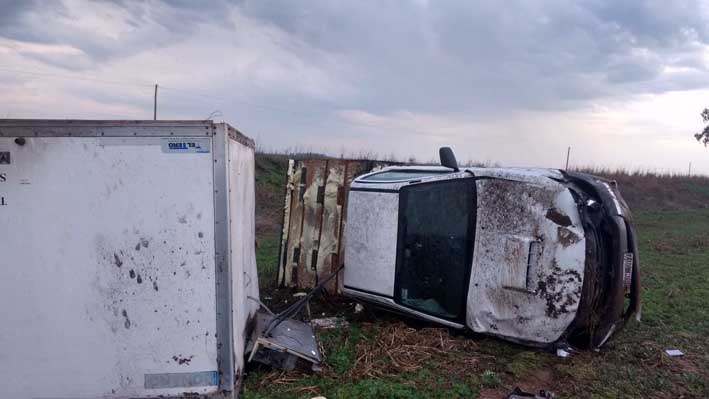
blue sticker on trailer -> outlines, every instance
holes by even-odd
[[[214,386],[218,385],[218,371],[199,371],[197,372],[169,373],[144,374],[144,387],[147,389],[184,388]]]
[[[196,139],[182,138],[167,138],[162,140],[161,146],[164,153],[209,153],[211,150],[211,140],[203,138]]]

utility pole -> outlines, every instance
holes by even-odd
[[[566,163],[565,170],[568,170],[569,165],[570,151],[571,147],[570,146],[567,148],[567,152]]]
[[[158,84],[155,84],[154,95],[154,120],[156,120],[157,104],[157,100]]]
[[[691,169],[692,165],[691,160],[689,163],[688,176],[691,176]]]

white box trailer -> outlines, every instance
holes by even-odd
[[[254,142],[227,124],[208,121],[92,121],[70,120],[0,120],[0,398],[136,398],[196,394],[218,397],[236,397],[239,388],[247,328],[257,309],[258,283],[255,259],[254,214]]]

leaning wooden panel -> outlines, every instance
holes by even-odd
[[[350,183],[359,175],[393,164],[389,162],[362,160],[315,159],[290,161],[282,231],[279,276],[279,285],[283,287],[313,288],[318,280],[327,276],[343,264],[343,232],[346,219],[347,197]],[[339,275],[327,288],[332,292],[341,292]]]
[[[311,288],[315,286],[317,279],[316,274],[321,225],[323,216],[322,197],[324,194],[324,188],[327,177],[327,161],[323,160],[307,160],[303,162],[307,171],[305,182],[305,192],[303,196],[303,220],[301,236],[301,243],[300,260],[297,266],[298,279],[297,288]]]
[[[322,227],[320,233],[317,266],[317,280],[321,281],[326,278],[338,268],[339,264],[339,253],[341,232],[340,231],[343,201],[341,194],[344,189],[345,166],[348,161],[336,160],[329,160],[327,167],[327,178],[324,189]],[[334,293],[337,291],[337,281],[333,278],[326,287],[329,292]]]

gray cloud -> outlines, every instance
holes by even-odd
[[[564,2],[485,1],[475,2],[434,1],[419,3],[331,2],[322,0],[309,2],[243,1],[239,6],[248,15],[279,27],[310,45],[347,58],[352,63],[346,79],[366,93],[374,93],[363,101],[373,101],[370,109],[383,107],[392,109],[486,111],[500,107],[559,108],[578,106],[578,102],[601,96],[659,92],[671,89],[685,89],[697,82],[681,74],[671,77],[660,76],[664,66],[685,67],[706,74],[701,45],[707,44],[709,36],[707,14],[698,3],[634,2],[603,1],[574,3]]]
[[[226,35],[235,28],[228,14],[234,8],[246,16],[289,35],[291,40],[282,44],[294,56],[313,61],[334,60],[330,73],[347,86],[358,88],[350,96],[328,106],[335,108],[358,108],[379,112],[389,112],[404,109],[420,112],[465,112],[482,115],[501,109],[570,109],[594,98],[649,93],[696,88],[708,74],[702,46],[709,43],[709,20],[698,2],[667,3],[659,1],[637,2],[600,1],[556,2],[497,1],[339,2],[316,0],[306,2],[253,0],[202,3],[189,1],[143,2],[122,0],[111,3],[114,7],[98,18],[117,18],[116,13],[124,13],[124,22],[130,27],[116,37],[72,25],[72,16],[81,12],[82,3],[63,5],[59,3],[5,2],[0,35],[17,40],[72,45],[82,50],[93,61],[100,62],[170,45],[185,40],[204,24],[221,25]],[[43,56],[40,60],[62,67],[82,69],[92,66],[84,60],[73,65],[66,60]],[[667,66],[682,71],[670,75],[662,74]]]
[[[427,132],[454,124],[455,135],[439,131],[438,141],[449,137],[484,146],[484,130],[498,128],[498,137],[519,131],[505,126],[526,126],[516,116],[537,111],[562,113],[589,109],[598,103],[619,105],[640,95],[706,89],[709,85],[709,8],[698,1],[683,2],[595,0],[568,1],[418,0],[403,1],[253,0],[198,2],[187,0],[172,1],[46,2],[0,0],[0,38],[27,43],[68,46],[80,50],[81,54],[21,50],[1,61],[4,66],[45,65],[52,72],[136,82],[157,82],[167,87],[160,92],[160,114],[202,118],[219,109],[225,118],[261,138],[264,144],[275,146],[321,140],[352,146],[358,140],[407,151],[410,144],[397,145],[411,131]],[[88,101],[95,110],[104,106],[150,115],[151,88],[127,89],[94,85],[89,82],[55,88],[60,94]],[[357,125],[357,115],[394,126],[380,129]],[[391,123],[403,115],[411,115],[406,124]],[[0,77],[4,86],[12,88],[12,78]],[[532,133],[519,142],[536,143]],[[17,76],[17,87],[32,80]],[[170,86],[196,93],[170,91]],[[543,129],[545,123],[537,121],[534,129]],[[71,102],[61,108],[71,110]],[[467,130],[482,129],[467,135]]]
[[[46,2],[2,0],[7,4],[1,4],[3,12],[0,18],[0,37],[29,42],[48,44],[66,44],[80,49],[93,61],[102,62],[138,53],[146,50],[163,47],[186,39],[203,24],[228,24],[227,11],[231,6],[228,2],[214,1],[208,4],[190,1],[150,2],[119,0],[105,3],[95,2]],[[108,24],[121,22],[125,27],[118,36],[106,35],[99,23],[93,26],[82,26],[78,22],[87,17],[102,20]],[[50,57],[35,57],[54,66],[72,69],[88,69],[87,62],[81,62],[74,65],[63,60],[54,60]]]

